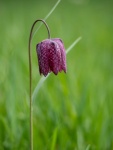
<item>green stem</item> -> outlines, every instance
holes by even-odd
[[[48,37],[50,40],[50,31],[48,26],[44,20],[40,19],[36,20],[33,24],[31,28],[29,39],[28,51],[29,55],[29,82],[30,90],[29,88],[30,92],[29,90],[30,104],[30,150],[33,150],[33,113],[32,98],[32,66],[31,51],[31,45],[32,35],[33,29],[35,25],[38,21],[40,21],[44,23],[47,29],[48,33]]]

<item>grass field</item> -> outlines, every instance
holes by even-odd
[[[67,74],[62,73],[57,76],[51,74],[41,87],[37,95],[33,104],[34,110],[33,120],[34,132],[34,150],[113,150],[113,2],[109,0],[90,1],[86,0],[62,0],[55,10],[46,21],[50,28],[52,37],[59,37],[64,41],[66,49],[79,37],[82,36],[82,40],[67,54]],[[56,2],[56,0],[50,1],[52,0],[16,1],[1,0],[0,3],[0,150],[29,150],[29,77],[28,54],[28,41],[31,25],[36,19],[43,18],[47,15]],[[46,38],[47,38],[47,31],[43,25],[33,38],[32,45],[33,75],[33,90],[41,78],[38,71],[37,57],[35,48],[37,43]],[[40,24],[34,29],[36,30]]]

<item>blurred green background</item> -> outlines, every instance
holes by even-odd
[[[46,21],[50,28],[52,37],[59,37],[64,41],[66,49],[80,36],[82,36],[82,40],[77,44],[67,56],[67,67],[68,71],[67,74],[62,73],[57,76],[51,74],[42,86],[37,96],[33,105],[34,109],[33,123],[34,125],[34,150],[104,150],[113,150],[113,1],[107,0],[62,0],[56,9]],[[43,18],[47,15],[56,2],[56,0],[42,0],[24,1],[2,0],[0,3],[0,150],[29,150],[29,78],[28,55],[28,41],[31,25],[36,19]],[[47,32],[44,25],[43,25],[34,37],[32,44],[33,74],[33,89],[34,89],[41,77],[39,76],[36,52],[35,48],[37,43],[46,38],[47,38]],[[34,31],[37,29],[40,24],[37,24]]]

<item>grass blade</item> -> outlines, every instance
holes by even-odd
[[[56,8],[60,2],[60,0],[58,0],[51,10],[50,11],[46,16],[44,19],[45,22],[47,19],[53,12]],[[44,23],[40,23],[39,27],[37,28],[32,37],[32,40],[33,38],[39,29],[42,25]]]
[[[81,37],[80,37],[74,41],[67,50],[66,53],[67,54],[71,49],[72,51],[72,48],[83,38]]]
[[[56,127],[53,133],[52,143],[51,141],[52,144],[51,145],[51,150],[55,150],[56,141],[57,141],[58,128]]]
[[[91,146],[90,143],[86,148],[86,150],[90,150]]]

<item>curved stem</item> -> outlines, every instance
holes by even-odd
[[[48,37],[50,40],[50,31],[48,26],[44,20],[40,19],[38,20],[36,20],[33,24],[31,28],[29,39],[28,54],[29,52],[29,82],[30,90],[29,88],[30,92],[29,90],[30,104],[30,150],[33,150],[33,119],[32,115],[33,111],[32,102],[32,67],[31,52],[31,46],[32,34],[35,24],[39,21],[43,22],[45,25],[47,29],[48,33]]]

